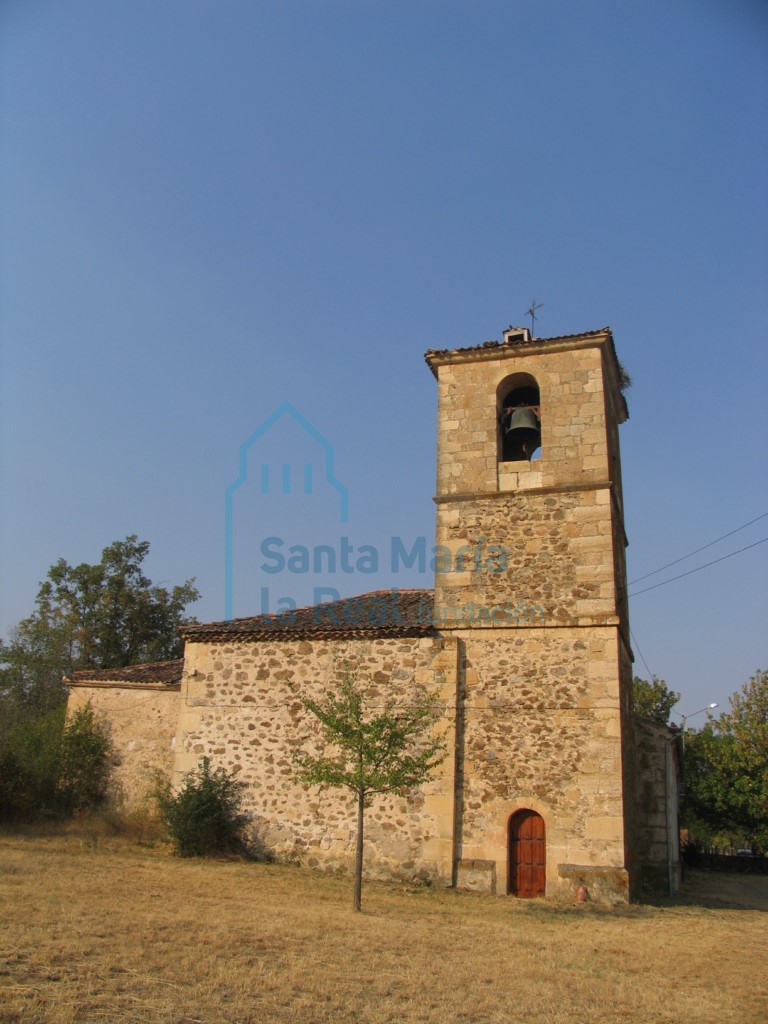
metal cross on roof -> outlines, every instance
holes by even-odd
[[[536,310],[543,307],[543,303],[537,303],[535,299],[534,299],[525,314],[531,316],[531,335],[533,336],[535,332],[535,328]]]

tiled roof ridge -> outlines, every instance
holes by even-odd
[[[294,614],[310,611],[316,608],[328,607],[345,602],[391,595],[396,594],[400,595],[432,593],[431,588],[384,588],[340,598],[336,601],[319,604],[306,605],[289,610]],[[180,632],[185,632],[191,629],[205,628],[220,625],[234,625],[240,623],[254,622],[258,620],[271,620],[278,619],[287,612],[273,613],[269,612],[253,616],[237,617],[230,620],[218,620],[205,623],[194,623],[180,627]]]
[[[554,347],[559,343],[582,340],[588,342],[590,338],[606,337],[609,350],[613,358],[620,391],[629,384],[629,379],[618,358],[611,326],[606,326],[596,330],[559,335],[547,338],[531,337],[527,329],[510,327],[508,331],[520,331],[520,335],[510,335],[502,341],[492,340],[477,345],[460,348],[430,349],[426,352],[424,357],[434,377],[438,378],[437,367],[432,360],[447,360],[467,354],[487,352],[507,352],[518,349]],[[621,393],[620,398],[621,409],[625,419],[630,416],[625,397]]]
[[[341,598],[335,601],[306,606],[281,612],[214,622],[182,626],[179,632],[184,639],[195,640],[249,638],[270,638],[278,640],[298,639],[304,637],[326,638],[429,635],[432,631],[431,614],[426,613],[427,606],[431,610],[432,590],[425,588],[387,588]],[[388,608],[384,607],[387,602],[391,602]]]
[[[599,336],[605,334],[611,334],[613,330],[608,326],[588,331],[583,331],[546,337],[540,337],[527,334],[522,334],[501,341],[494,339],[472,346],[467,346],[459,348],[433,349],[428,351],[433,354],[437,354],[442,352],[465,351],[490,347],[511,347],[532,344],[538,344],[584,337],[585,338]]]
[[[430,357],[438,357],[497,348],[502,349],[541,345],[580,338],[587,338],[596,337],[607,334],[612,339],[612,329],[607,326],[602,328],[594,330],[554,336],[545,338],[522,335],[501,341],[491,340],[472,346],[437,349],[429,349],[425,354],[425,359],[429,365]]]
[[[174,684],[181,681],[184,663],[184,658],[179,658],[137,664],[119,667],[75,670],[70,676],[64,678],[66,683],[75,683],[89,681],[117,681]]]

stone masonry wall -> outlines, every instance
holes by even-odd
[[[471,625],[495,627],[616,623],[615,557],[623,537],[615,399],[607,400],[602,347],[598,346],[560,351],[547,350],[519,355],[511,348],[496,358],[439,366],[437,551],[450,553],[450,564],[436,565],[436,623],[451,629],[451,616],[475,617]],[[535,378],[540,389],[542,457],[534,462],[499,463],[498,405],[510,382],[521,373]]]
[[[630,895],[633,899],[638,895],[641,884],[639,853],[640,846],[638,832],[641,822],[637,800],[637,768],[635,754],[635,718],[633,708],[633,676],[631,651],[621,630],[618,637],[620,702],[622,735],[622,753],[624,796],[624,827],[625,859],[627,868],[630,874],[631,888]]]
[[[605,481],[610,479],[608,445],[603,396],[603,371],[601,349],[597,346],[557,352],[549,350],[522,356],[510,349],[495,359],[440,366],[438,385],[438,468],[437,493],[442,495],[490,492],[498,489],[498,400],[508,378],[514,374],[527,374],[535,378],[540,388],[542,444],[540,485],[545,487]]]
[[[669,890],[676,891],[680,883],[679,824],[677,811],[679,802],[679,768],[674,736],[668,727],[641,716],[634,716],[634,743],[638,832],[638,847],[642,851],[639,864],[643,889],[650,892],[669,894]]]
[[[569,893],[584,883],[595,896],[624,900],[629,895],[632,823],[625,816],[626,786],[633,781],[631,749],[626,741],[627,697],[622,679],[628,654],[620,633],[625,606],[615,584],[623,581],[623,522],[617,424],[625,415],[605,334],[597,339],[565,339],[536,351],[517,347],[470,352],[438,365],[437,551],[450,553],[450,565],[436,565],[435,623],[462,643],[465,702],[461,709],[458,772],[464,807],[460,843],[461,864],[474,864],[473,885],[495,874],[497,887],[506,889],[508,822],[515,810],[529,808],[541,814],[546,826],[547,894]],[[512,386],[533,377],[540,388],[541,456],[531,462],[502,462],[498,419],[501,401]]]
[[[107,724],[116,759],[113,776],[115,802],[126,807],[136,806],[145,799],[154,772],[158,771],[169,775],[173,769],[175,740],[180,700],[180,686],[118,686],[114,684],[101,685],[93,683],[87,685],[73,684],[70,689],[68,704],[68,715],[90,702],[98,718]]]
[[[512,813],[521,808],[531,808],[543,816],[546,828],[548,894],[571,893],[573,870],[577,866],[595,895],[625,899],[627,883],[623,831],[622,761],[616,629],[608,627],[601,629],[534,629],[461,634],[464,651],[465,704],[463,718],[463,817],[461,858],[495,862],[499,888],[505,892],[508,843],[507,824]]]
[[[616,612],[612,518],[610,490],[606,487],[555,494],[527,491],[438,504],[437,514],[437,544],[451,550],[453,571],[436,573],[435,625],[450,627],[463,615],[472,619],[472,625],[493,627],[559,625],[611,621]]]
[[[322,699],[327,689],[335,690],[348,671],[368,687],[368,700],[379,707],[389,698],[406,702],[423,692],[438,689],[445,717],[438,730],[445,733],[452,727],[455,700],[456,642],[451,640],[449,639],[302,640],[250,643],[187,643],[177,743],[176,774],[192,769],[205,755],[216,765],[235,772],[247,786],[247,808],[253,813],[263,844],[280,860],[297,860],[312,866],[349,870],[353,860],[357,805],[351,792],[298,785],[294,780],[293,751],[319,749],[320,725],[304,708],[299,697]],[[441,769],[422,789],[406,797],[376,796],[366,814],[366,875],[377,877],[423,877],[451,881],[454,786],[453,736],[448,734],[448,755]]]

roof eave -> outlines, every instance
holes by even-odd
[[[629,418],[628,406],[620,385],[619,364],[611,328],[605,327],[595,331],[549,338],[531,338],[526,340],[509,342],[487,342],[482,345],[459,349],[429,350],[425,353],[425,360],[434,376],[438,380],[438,368],[442,366],[519,358],[539,354],[543,351],[547,353],[599,347],[609,351],[614,373],[614,385],[620,400],[620,423]]]
[[[607,343],[614,343],[610,326],[595,331],[549,338],[533,338],[524,341],[506,342],[487,342],[481,345],[462,348],[437,350],[431,349],[425,353],[425,359],[436,378],[438,366],[513,358],[538,353],[544,348],[548,351],[563,351],[593,347]]]

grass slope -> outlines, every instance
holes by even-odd
[[[0,837],[0,1022],[152,1022],[156,1024],[253,1024],[257,1022],[395,1024],[470,1022],[477,1024],[756,1024],[768,1020],[768,878],[695,875],[678,905],[611,908],[594,905],[571,906],[371,883],[365,885],[362,915],[351,911],[351,880],[275,865],[182,860],[117,839],[7,835]]]

